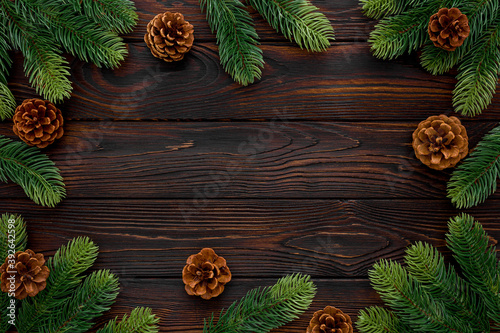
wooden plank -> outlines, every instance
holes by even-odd
[[[160,318],[160,332],[199,333],[203,331],[203,319],[209,317],[214,311],[217,316],[223,308],[227,308],[230,304],[244,296],[247,291],[260,286],[266,286],[275,284],[277,279],[235,279],[228,284],[223,294],[216,298],[206,301],[194,296],[190,296],[185,293],[181,279],[174,280],[156,279],[121,279],[122,289],[117,301],[110,312],[100,318],[96,323],[98,327],[116,316],[122,316],[137,306],[151,307]],[[377,294],[371,289],[367,280],[337,280],[315,279],[314,282],[319,290],[309,310],[302,314],[298,319],[279,329],[271,331],[275,333],[304,333],[311,318],[315,311],[322,309],[329,304],[342,309],[356,320],[359,310],[371,305],[383,305]]]
[[[276,200],[209,200],[203,206],[191,207],[192,202],[184,200],[83,200],[67,199],[54,210],[36,206],[27,200],[1,200],[0,212],[20,213],[28,223],[29,247],[50,256],[62,245],[77,236],[88,236],[100,246],[100,254],[95,268],[108,268],[125,278],[176,278],[180,276],[187,257],[205,247],[213,247],[219,255],[225,257],[235,278],[273,278],[299,271],[317,277],[364,278],[374,263],[382,258],[401,260],[408,245],[417,241],[425,241],[435,246],[449,258],[449,253],[444,242],[448,219],[459,214],[447,200]],[[481,222],[495,244],[500,240],[500,200],[491,200],[468,212]]]
[[[72,122],[67,124],[65,137],[47,151],[61,170],[70,198],[182,198],[194,200],[225,198],[333,198],[338,199],[361,198],[444,198],[446,183],[449,178],[449,171],[436,172],[423,165],[415,158],[411,144],[411,134],[418,123],[295,123],[283,118],[273,122],[251,123],[217,123],[113,122]],[[470,122],[466,124],[471,138],[471,148],[495,123]],[[24,193],[15,184],[0,186],[0,198],[24,198]],[[14,135],[8,129],[1,129],[0,134]]]
[[[143,0],[141,1],[136,1],[139,17],[139,22],[133,33],[126,36],[127,40],[134,41],[142,41],[146,28],[147,23],[157,14],[167,11],[176,12],[181,12],[190,23],[194,25],[195,29],[195,41],[215,41],[215,35],[211,32],[205,17],[201,12],[199,4],[197,0],[177,1],[168,0],[164,1]],[[359,2],[355,0],[341,0],[337,1],[321,0],[313,0],[313,4],[319,8],[327,17],[331,22],[335,30],[337,41],[351,41],[366,40],[375,22],[363,16]],[[262,41],[276,40],[286,42],[283,36],[277,33],[268,24],[256,11],[249,7],[247,7],[253,18],[258,35]]]
[[[130,55],[121,68],[114,71],[98,69],[94,66],[72,60],[73,97],[61,106],[66,119],[175,120],[239,120],[272,119],[284,113],[289,120],[383,120],[388,121],[399,120],[420,121],[431,115],[447,112],[452,109],[452,93],[456,81],[453,74],[433,76],[421,69],[414,55],[394,61],[381,61],[371,56],[368,43],[338,43],[326,53],[314,54],[280,43],[264,43],[263,47],[266,64],[261,81],[248,87],[240,87],[221,68],[215,43],[198,43],[184,61],[176,64],[168,64],[153,57],[143,43],[129,43]],[[18,56],[13,67],[10,86],[19,102],[37,95],[28,85],[22,70],[22,58]],[[500,113],[500,100],[497,94],[491,106],[480,116],[474,119],[499,121]]]

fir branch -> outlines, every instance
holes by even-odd
[[[130,316],[124,315],[121,322],[117,323],[117,318],[107,323],[103,328],[99,329],[96,333],[156,333],[160,331],[157,325],[159,319],[152,312],[151,308],[135,308],[130,314]]]
[[[106,30],[121,34],[125,34],[131,32],[138,20],[138,16],[133,2],[129,0],[65,0],[65,3],[70,5],[75,12],[85,15],[90,20],[96,23]]]
[[[7,79],[8,73],[12,63],[12,61],[8,53],[10,46],[7,41],[7,37],[6,32],[7,21],[5,17],[1,17],[0,20],[0,24],[3,24],[0,27],[0,83],[6,85],[7,83]]]
[[[499,24],[485,37],[472,46],[473,51],[466,56],[462,60],[457,77],[458,82],[453,93],[453,103],[455,110],[463,115],[472,116],[479,114],[490,104],[498,82],[498,73],[500,69],[500,19]]]
[[[370,307],[360,311],[356,325],[357,329],[362,333],[411,333],[412,331],[409,327],[403,324],[395,314],[388,310],[384,308],[378,307]]]
[[[371,50],[376,57],[384,59],[392,59],[398,57],[406,52],[410,53],[424,44],[428,39],[427,28],[430,16],[438,10],[441,2],[440,0],[434,0],[428,2],[427,6],[420,7],[412,9],[399,15],[385,18],[380,21],[370,35],[369,41],[372,45]]]
[[[201,11],[206,11],[207,20],[211,28],[212,32],[216,31],[216,36],[219,47],[220,61],[225,71],[238,83],[245,86],[252,83],[256,80],[260,79],[264,62],[261,49],[257,45],[258,36],[253,25],[252,20],[242,3],[238,0],[200,0]]]
[[[72,5],[62,4],[60,0],[24,0],[25,5],[36,15],[34,19],[47,27],[50,33],[55,39],[59,43],[70,53],[87,62],[91,62],[99,67],[104,66],[111,68],[116,68],[124,59],[127,54],[127,49],[122,39],[114,32],[105,29],[87,17],[82,15],[74,15]]]
[[[375,19],[379,19],[386,16],[396,14],[400,14],[410,8],[415,4],[418,3],[418,0],[361,0],[360,2],[362,6],[363,12],[365,16]]]
[[[28,197],[38,204],[46,206],[53,207],[61,201],[65,196],[65,190],[63,180],[59,173],[59,169],[55,165],[46,155],[41,153],[40,150],[34,147],[28,147],[25,143],[19,142],[14,142],[10,139],[0,136],[0,181],[7,182],[9,179],[22,187]]]
[[[484,304],[470,288],[469,284],[459,277],[452,265],[446,268],[442,255],[433,247],[426,243],[419,242],[407,248],[406,252],[405,261],[408,265],[407,270],[417,281],[421,283],[423,288],[432,295],[434,299],[441,301],[449,312],[455,314],[460,318],[464,318],[475,323],[473,330],[480,332],[489,332],[490,328],[488,319],[485,315],[485,308]]]
[[[50,274],[47,280],[47,287],[34,298],[23,301],[19,313],[16,326],[19,333],[37,333],[37,329],[45,319],[47,314],[56,313],[65,305],[67,299],[79,285],[83,278],[81,274],[92,266],[98,254],[98,248],[88,237],[79,237],[70,241],[67,246],[63,246],[58,250],[54,256],[47,261],[47,265],[50,270]]]
[[[264,333],[283,325],[295,319],[309,307],[316,293],[316,288],[309,276],[300,274],[294,274],[282,278],[272,287],[259,288],[251,290],[240,300],[233,303],[226,311],[222,311],[218,321],[214,325],[214,315],[205,323],[203,333]]]
[[[330,42],[334,40],[334,30],[326,16],[320,12],[318,8],[311,4],[309,0],[248,0],[248,3],[258,11],[269,23],[277,32],[281,32],[285,37],[291,41],[295,41],[301,48],[317,52],[322,52],[328,49]]]
[[[0,120],[5,120],[12,117],[14,113],[16,106],[16,102],[14,97],[12,93],[8,87],[4,84],[0,82]]]
[[[496,249],[493,245],[489,246],[489,237],[480,223],[476,222],[472,216],[463,214],[450,220],[448,224],[449,228],[449,232],[446,236],[448,247],[454,252],[454,257],[461,267],[462,271],[474,290],[482,296],[488,310],[488,315],[496,324],[500,326],[500,264],[496,257]]]
[[[469,321],[463,318],[457,318],[447,313],[445,305],[441,301],[434,299],[432,295],[427,292],[420,282],[414,278],[399,264],[391,261],[381,260],[373,266],[373,269],[369,271],[370,280],[374,289],[379,293],[381,297],[399,317],[402,322],[410,327],[414,330],[438,333],[447,333],[456,332],[469,333],[473,332]]]
[[[14,251],[14,253],[18,251],[22,251],[26,250],[27,244],[27,235],[26,224],[21,216],[14,214],[10,214],[6,213],[1,215],[0,222],[0,260],[2,264],[9,254],[8,250],[10,249]],[[14,227],[13,232],[14,230],[13,236],[9,233],[12,229],[9,228],[9,221],[13,221]],[[11,244],[15,244],[13,249]],[[9,237],[9,235],[15,238]]]
[[[457,208],[469,208],[484,202],[497,189],[497,180],[500,175],[500,125],[483,137],[474,150],[453,172],[447,187],[448,197]]]
[[[39,333],[83,333],[90,329],[93,325],[92,321],[103,314],[104,312],[108,311],[118,295],[119,289],[118,278],[113,274],[107,270],[100,270],[88,275],[59,310],[51,313],[47,316],[42,325],[43,329]]]
[[[66,98],[70,97],[70,93],[72,89],[69,79],[69,67],[67,61],[59,54],[54,51],[54,47],[57,43],[52,36],[48,35],[45,29],[37,29],[27,23],[23,11],[26,9],[24,3],[20,1],[13,2],[9,0],[0,0],[0,5],[4,12],[9,18],[11,23],[7,28],[8,35],[12,45],[21,50],[24,56],[24,67],[30,83],[35,86],[37,92],[52,102],[59,102]]]

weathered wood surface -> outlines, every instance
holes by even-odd
[[[73,97],[61,105],[66,119],[66,136],[46,152],[55,160],[67,184],[68,198],[53,210],[34,205],[15,184],[0,185],[0,211],[21,213],[29,223],[30,247],[49,256],[75,236],[90,236],[102,250],[94,269],[108,268],[121,277],[122,291],[114,308],[97,323],[128,313],[134,306],[150,306],[161,318],[161,332],[201,332],[203,319],[260,285],[270,285],[284,274],[296,272],[311,273],[319,289],[312,308],[298,320],[275,332],[304,332],[312,312],[329,305],[336,305],[355,318],[361,308],[382,303],[367,281],[367,271],[379,258],[402,260],[405,247],[415,241],[430,242],[451,259],[444,241],[447,219],[460,213],[446,198],[446,185],[450,172],[430,170],[415,159],[411,146],[411,134],[420,120],[439,113],[453,114],[451,100],[456,71],[435,77],[421,69],[416,53],[393,61],[375,60],[366,41],[375,22],[363,17],[357,0],[312,0],[330,19],[336,31],[336,43],[324,54],[312,54],[301,50],[272,30],[259,15],[253,12],[266,62],[261,82],[241,88],[220,67],[215,40],[196,1],[136,0],[140,21],[135,31],[126,37],[130,54],[121,68],[111,72],[67,57],[72,65]],[[197,42],[182,63],[166,64],[153,57],[142,41],[147,22],[156,14],[168,10],[182,12],[195,27]],[[207,302],[185,294],[180,276],[186,257],[204,247],[212,247],[227,259],[235,277],[221,297]],[[496,95],[490,107],[479,117],[463,120],[469,133],[471,149],[500,119],[500,98]],[[486,203],[468,211],[482,222],[496,244],[500,238],[500,194],[496,194]],[[9,85],[19,102],[34,95],[22,71],[22,57],[16,53]],[[13,137],[10,122],[0,125],[0,134]]]

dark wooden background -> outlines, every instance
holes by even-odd
[[[259,15],[254,13],[266,63],[261,82],[241,88],[220,68],[216,43],[196,1],[142,0],[136,2],[141,21],[135,31],[126,37],[130,54],[119,70],[104,70],[71,58],[74,97],[61,106],[66,119],[65,137],[45,151],[55,160],[67,184],[68,197],[55,209],[42,208],[31,202],[15,184],[0,185],[0,212],[22,213],[29,225],[29,246],[49,256],[75,236],[89,235],[101,248],[95,269],[108,268],[120,276],[122,291],[112,311],[99,319],[98,325],[137,306],[150,306],[161,319],[161,332],[201,332],[204,318],[235,301],[253,287],[272,284],[281,276],[295,272],[311,274],[319,292],[311,308],[301,318],[275,332],[304,332],[314,311],[333,304],[356,318],[359,309],[382,303],[370,287],[366,273],[378,258],[402,259],[405,247],[416,240],[430,242],[449,255],[444,242],[447,219],[459,213],[446,198],[446,184],[450,173],[430,170],[415,159],[411,146],[411,134],[421,120],[440,113],[453,114],[451,100],[455,73],[435,77],[422,70],[414,53],[394,61],[375,60],[366,41],[375,23],[363,17],[356,0],[313,0],[330,19],[336,31],[336,41],[326,54],[310,54],[276,34]],[[153,57],[142,40],[146,24],[155,14],[169,10],[182,12],[195,27],[195,46],[183,62],[168,65]],[[180,275],[187,256],[210,246],[227,259],[234,278],[220,297],[209,301],[186,295]],[[490,108],[474,119],[462,119],[469,133],[472,148],[500,119],[500,98],[496,96]],[[500,197],[497,193],[483,205],[469,211],[480,221],[495,240],[500,238]],[[21,57],[17,55],[10,85],[19,102],[35,95],[24,77]],[[14,138],[9,121],[1,125],[0,133]]]

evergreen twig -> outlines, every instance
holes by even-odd
[[[288,39],[297,43],[300,48],[304,48],[311,51],[322,52],[328,49],[330,42],[334,40],[334,31],[332,26],[326,16],[320,12],[318,8],[311,4],[309,0],[248,0],[248,3],[258,11],[269,23],[276,31],[280,32]]]
[[[282,278],[272,287],[259,288],[251,290],[240,300],[235,302],[226,310],[222,311],[217,323],[214,323],[214,315],[205,323],[203,333],[266,333],[295,319],[309,307],[316,293],[316,288],[309,276],[300,274],[294,274]]]
[[[21,142],[15,142],[10,139],[0,136],[0,181],[7,182],[9,179],[22,187],[28,197],[38,204],[46,206],[53,207],[65,197],[65,190],[63,180],[59,173],[59,169],[55,165],[46,155],[41,153],[39,149],[34,147],[29,147],[25,144]]]
[[[448,246],[454,253],[454,257],[457,261],[462,269],[462,271],[474,291],[481,295],[488,310],[488,316],[500,329],[500,263],[497,259],[495,246],[489,244],[490,239],[480,223],[474,220],[472,216],[463,214],[450,220],[449,225],[449,232],[446,237]]]
[[[262,69],[264,65],[262,51],[257,45],[258,36],[250,16],[243,5],[239,0],[200,0],[200,4],[202,11],[206,11],[207,20],[211,28],[212,32],[216,31],[216,36],[219,49],[220,61],[225,71],[237,82],[245,86],[261,78]]]
[[[111,321],[102,328],[95,333],[154,333],[158,332],[158,328],[157,324],[159,320],[152,312],[150,308],[135,308],[130,314],[130,316],[124,315],[121,322],[117,322],[117,318]]]
[[[474,150],[453,172],[447,187],[448,195],[454,205],[458,208],[469,208],[484,202],[490,195],[496,191],[497,185],[497,180],[500,175],[500,124],[482,138]]]
[[[385,308],[372,306],[360,311],[356,325],[358,329],[362,332],[367,333],[411,333],[412,331],[409,327],[403,324],[395,314],[391,311]]]

